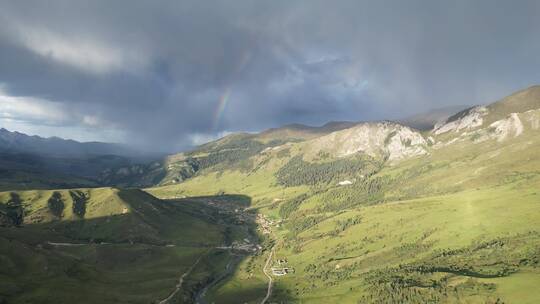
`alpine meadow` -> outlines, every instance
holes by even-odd
[[[283,1],[269,2],[169,1],[67,2],[0,2],[0,158],[0,303],[133,303],[267,304],[276,303],[439,303],[540,304],[540,42],[540,5],[534,1],[491,1],[440,3],[425,1]]]

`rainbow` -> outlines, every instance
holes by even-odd
[[[227,87],[219,99],[218,105],[214,113],[214,129],[218,129],[216,128],[218,127],[224,112],[227,106],[230,97],[231,91],[230,87]]]
[[[224,91],[219,98],[217,106],[214,112],[213,119],[213,127],[216,131],[221,121],[226,108],[231,96],[232,87],[230,86],[226,86]],[[244,68],[250,60],[252,55],[251,51],[245,51],[242,55],[232,74],[233,77],[241,73]],[[233,79],[230,79],[229,83],[233,83]]]

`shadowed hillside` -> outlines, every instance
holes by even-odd
[[[121,190],[109,188],[94,189],[8,192],[0,193],[0,257],[3,266],[0,270],[0,298],[8,303],[25,303],[29,302],[54,303],[73,301],[80,303],[149,303],[164,299],[171,295],[180,275],[189,271],[181,288],[173,294],[171,303],[190,303],[204,284],[220,277],[225,267],[234,256],[227,249],[217,249],[236,240],[245,238],[249,232],[238,226],[233,217],[229,218],[221,214],[220,207],[201,203],[213,198],[203,198],[197,202],[181,200],[166,201],[160,200],[140,190]],[[237,208],[250,203],[249,198],[238,196],[217,198]]]

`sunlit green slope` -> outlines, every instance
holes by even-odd
[[[221,193],[238,193],[249,195],[260,212],[274,221],[269,239],[275,242],[274,266],[279,258],[287,260],[294,273],[274,278],[275,286],[270,301],[319,303],[540,303],[540,292],[530,286],[540,283],[540,139],[537,87],[533,87],[487,107],[459,114],[420,138],[414,131],[389,123],[361,125],[305,141],[280,145],[249,157],[249,166],[227,166],[215,170],[209,169],[182,183],[147,190],[160,198]],[[267,280],[262,271],[266,258],[272,249],[268,246],[265,255],[248,258],[230,279],[208,293],[208,298],[218,303],[259,302],[265,295]]]

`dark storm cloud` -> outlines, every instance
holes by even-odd
[[[3,117],[24,116],[28,111],[17,109],[13,98],[28,99],[35,109],[31,121],[40,121],[37,116],[47,110],[40,103],[54,103],[54,115],[45,116],[69,127],[77,122],[99,133],[103,128],[123,130],[124,140],[149,147],[170,149],[189,145],[191,139],[227,131],[260,129],[293,122],[321,124],[329,120],[364,120],[390,118],[445,105],[489,102],[515,90],[540,82],[540,6],[537,1],[452,1],[447,3],[426,1],[131,1],[4,1],[0,6],[0,100],[9,100],[10,106],[0,107]]]

